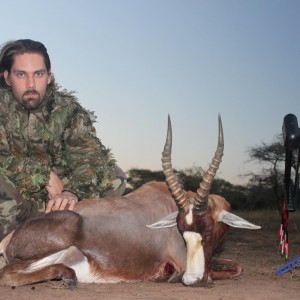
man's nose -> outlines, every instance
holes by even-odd
[[[35,80],[34,76],[30,75],[28,75],[27,80],[27,88],[30,89],[35,88]]]

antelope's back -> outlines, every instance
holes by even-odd
[[[105,198],[81,201],[76,207],[75,211],[83,217],[83,227],[80,247],[82,251],[92,256],[100,265],[113,266],[117,269],[123,269],[136,275],[138,267],[146,272],[147,266],[153,269],[153,261],[162,262],[172,260],[172,256],[185,257],[185,250],[184,242],[176,227],[160,229],[152,229],[145,226],[156,222],[167,215],[177,210],[176,205],[165,183],[152,182],[144,185],[138,189],[127,195],[119,198]]]

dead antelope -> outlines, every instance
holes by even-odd
[[[173,281],[182,277],[182,282],[186,285],[205,285],[211,279],[233,278],[241,274],[241,267],[236,263],[229,261],[219,261],[212,258],[215,251],[219,246],[229,226],[254,229],[258,227],[228,212],[231,207],[223,197],[208,194],[221,160],[224,145],[222,125],[219,117],[219,139],[216,153],[196,193],[187,192],[182,189],[174,174],[171,163],[171,154],[172,136],[170,118],[168,125],[168,132],[162,160],[167,183],[151,182],[122,197],[111,199],[107,198],[84,200],[77,204],[74,211],[55,211],[29,221],[3,239],[0,245],[0,249],[7,263],[0,271],[0,285],[17,286],[52,280],[63,280],[68,287],[75,287],[77,282],[94,283],[114,283],[124,281],[159,280],[168,278]]]

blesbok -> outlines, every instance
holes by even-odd
[[[222,124],[219,116],[219,134],[217,150],[199,188],[196,193],[187,192],[182,189],[174,174],[171,163],[171,154],[172,136],[170,118],[168,122],[168,132],[162,159],[167,184],[160,182],[149,182],[124,197],[83,200],[77,204],[74,211],[55,211],[29,221],[3,239],[0,245],[0,249],[7,263],[0,271],[0,285],[17,286],[52,280],[62,280],[70,288],[76,286],[77,281],[88,283],[111,283],[125,281],[157,280],[169,278],[170,282],[181,278],[184,285],[205,285],[209,279],[233,278],[241,274],[241,266],[231,261],[212,259],[213,255],[220,245],[229,225],[237,227],[254,229],[258,227],[228,212],[231,206],[223,197],[208,194],[220,163],[224,148]]]

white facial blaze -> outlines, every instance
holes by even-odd
[[[186,216],[185,219],[186,217],[186,221],[188,225],[194,224],[193,223],[193,213],[192,215],[193,204],[190,204],[189,207],[189,212]]]
[[[201,242],[202,238],[200,234],[195,232],[184,232],[183,237],[186,243],[187,249],[187,258],[186,269],[182,280],[185,285],[190,285],[198,283],[202,279],[205,269],[205,260],[203,247]]]

